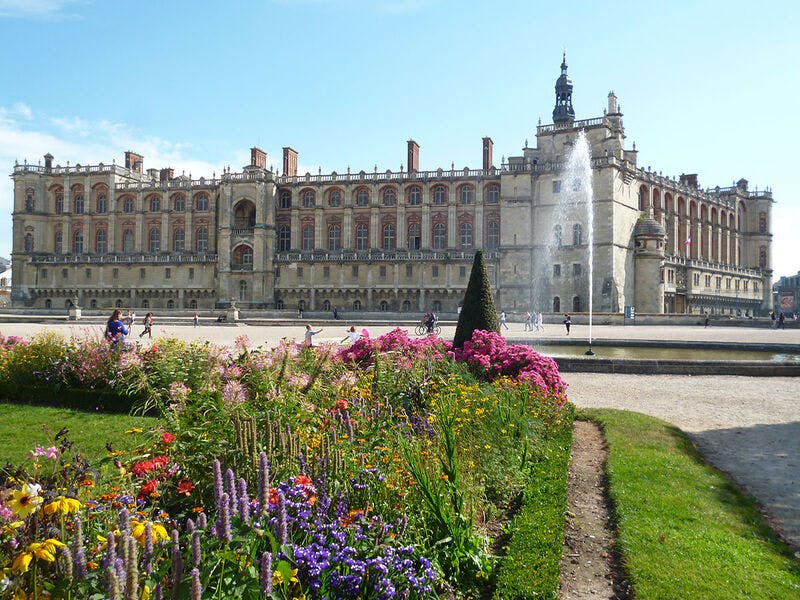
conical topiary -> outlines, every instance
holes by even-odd
[[[500,329],[499,319],[486,267],[482,250],[476,250],[468,285],[466,291],[453,342],[453,346],[458,348],[462,347],[465,341],[471,339],[474,330],[484,330],[499,333]]]

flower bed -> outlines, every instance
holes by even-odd
[[[104,457],[84,457],[73,448],[64,432],[47,447],[34,451],[27,467],[3,470],[0,509],[0,564],[4,570],[2,597],[143,598],[262,598],[406,598],[443,596],[476,597],[492,588],[499,559],[493,547],[499,524],[506,520],[534,470],[547,461],[546,441],[570,427],[572,414],[564,393],[565,386],[551,361],[478,331],[460,352],[433,338],[416,341],[399,329],[375,339],[364,337],[351,347],[303,349],[288,341],[271,350],[252,349],[243,337],[233,350],[161,339],[150,349],[112,352],[99,340],[62,340],[49,335],[29,341],[0,339],[0,385],[12,390],[12,382],[55,389],[88,389],[133,398],[137,409],[159,412],[161,429],[111,434]]]

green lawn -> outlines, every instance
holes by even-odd
[[[66,427],[69,431],[68,436],[75,443],[75,447],[91,459],[105,454],[105,442],[116,441],[125,430],[136,427],[148,428],[158,424],[156,419],[144,417],[133,417],[125,415],[84,412],[74,410],[26,405],[0,403],[0,463],[10,462],[16,464],[23,463],[31,450],[37,445],[46,446],[53,444],[53,438],[61,428]]]
[[[638,600],[702,598],[706,600],[739,598],[756,599],[800,598],[800,561],[793,557],[791,549],[777,540],[762,518],[754,501],[741,493],[719,472],[704,461],[685,434],[667,423],[638,413],[613,410],[584,410],[578,417],[597,421],[604,430],[609,450],[607,469],[610,496],[615,510],[618,530],[617,543]]]

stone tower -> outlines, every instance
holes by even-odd
[[[637,223],[633,231],[634,243],[634,269],[635,287],[634,300],[636,313],[655,313],[659,314],[664,312],[664,283],[662,273],[665,251],[666,229],[652,218],[642,218]]]
[[[573,86],[567,72],[566,54],[564,51],[561,66],[561,73],[555,85],[556,97],[556,103],[553,112],[553,124],[559,124],[572,123],[575,119],[575,112],[572,103],[572,94]]]

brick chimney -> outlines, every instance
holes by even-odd
[[[131,151],[125,151],[125,167],[130,170],[138,173],[142,173],[143,167],[143,156],[135,153]]]
[[[290,147],[283,147],[283,175],[293,177],[297,175],[297,164],[298,153]]]
[[[415,172],[419,172],[419,145],[413,140],[409,140],[407,143],[408,148],[407,163],[407,169],[409,173]]]
[[[174,170],[171,168],[162,168],[159,173],[159,181],[162,183],[172,180],[174,176]]]
[[[489,137],[483,137],[483,171],[489,171],[493,166],[493,140]]]
[[[698,184],[697,174],[681,174],[679,178],[679,182],[687,186],[697,188]]]
[[[255,147],[251,147],[251,161],[250,165],[256,167],[266,170],[267,164],[267,153],[259,148]]]

